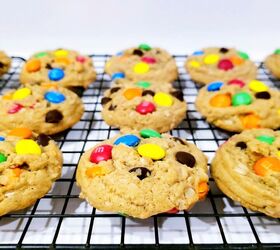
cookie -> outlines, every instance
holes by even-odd
[[[6,73],[7,73],[10,68],[11,64],[11,59],[4,53],[6,52],[0,51],[0,76],[1,76]]]
[[[241,203],[244,207],[264,213],[271,217],[280,218],[280,135],[280,131],[275,131],[268,129],[252,129],[233,136],[224,144],[220,147],[215,156],[211,165],[211,173],[218,187],[228,196],[232,199]]]
[[[98,144],[93,148],[85,152],[82,156],[77,169],[77,183],[81,189],[80,197],[85,199],[93,206],[100,210],[107,211],[112,211],[138,218],[147,218],[153,215],[169,211],[190,209],[197,201],[202,199],[207,195],[208,189],[207,160],[203,153],[192,144],[182,139],[171,136],[167,134],[162,134],[150,129],[144,129],[138,133],[122,134]]]
[[[91,58],[87,56],[82,55],[75,51],[71,50],[62,49],[58,49],[53,51],[47,51],[39,52],[35,54],[29,58],[23,67],[20,76],[20,80],[22,84],[36,84],[49,83],[56,84],[59,86],[69,88],[74,90],[82,88],[84,89],[96,79],[96,75]]]
[[[138,47],[130,48],[123,51],[114,56],[109,59],[105,66],[105,72],[111,76],[113,80],[120,78],[126,78],[133,81],[144,80],[148,81],[152,81],[171,82],[177,79],[178,75],[178,72],[175,60],[168,52],[160,48],[153,48],[146,44],[140,44]]]
[[[264,63],[265,63],[265,65],[269,70],[276,78],[280,79],[280,49],[276,49],[273,54],[272,54],[268,56],[267,57]]]
[[[26,86],[6,93],[4,96],[0,97],[0,114],[1,118],[0,123],[0,130],[9,130],[16,127],[22,126],[27,127],[37,133],[54,134],[65,130],[71,127],[81,119],[84,110],[83,105],[79,97],[71,91],[61,87],[46,85],[43,86],[31,85]]]
[[[195,52],[187,58],[185,65],[186,69],[190,75],[191,79],[198,83],[203,84],[207,84],[214,81],[228,81],[232,79],[236,78],[244,80],[251,80],[257,78],[257,67],[253,62],[249,60],[249,56],[245,53],[237,50],[233,48],[219,48],[211,47]]]
[[[270,128],[275,129],[280,127],[280,92],[270,88],[262,82],[257,80],[253,80],[246,82],[238,79],[234,79],[228,82],[214,82],[207,85],[200,89],[195,103],[198,111],[205,117],[208,122],[213,124],[216,126],[229,131],[240,132],[247,129],[258,128]]]
[[[0,216],[1,216],[10,212],[26,208],[30,206],[36,202],[36,200],[44,196],[50,189],[54,181],[60,177],[62,165],[62,155],[59,149],[54,142],[47,136],[43,134],[38,135],[33,133],[29,129],[21,127],[6,132],[0,131]]]
[[[166,132],[177,126],[186,116],[187,105],[183,98],[183,93],[179,90],[174,89],[171,84],[164,83],[161,85],[145,81],[131,82],[129,85],[128,81],[123,81],[122,84],[113,85],[109,90],[105,91],[104,96],[100,102],[103,106],[102,113],[102,117],[108,125],[118,127],[125,130],[128,129],[135,129],[137,130],[148,127],[156,130],[160,132]]]

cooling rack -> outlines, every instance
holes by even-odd
[[[56,181],[51,191],[35,203],[33,207],[6,215],[0,218],[0,248],[5,249],[11,248],[24,249],[30,248],[99,249],[228,249],[280,249],[280,221],[249,210],[243,207],[224,196],[217,188],[212,178],[210,178],[210,191],[205,201],[199,203],[189,212],[182,211],[177,214],[161,214],[145,220],[137,220],[114,213],[107,213],[97,210],[78,198],[79,190],[76,185],[75,178],[76,165],[82,153],[97,143],[116,134],[118,130],[107,126],[101,118],[101,100],[103,92],[110,87],[110,78],[102,72],[109,55],[92,55],[98,73],[97,81],[84,92],[82,97],[85,107],[85,112],[82,119],[71,129],[54,137],[63,153],[64,157],[64,163],[62,177]],[[172,135],[184,138],[197,145],[208,157],[210,162],[216,150],[231,134],[210,125],[195,111],[194,102],[199,88],[190,79],[182,66],[186,58],[185,54],[175,56],[179,69],[179,79],[173,84],[184,92],[184,97],[188,104],[188,110],[187,117],[178,128],[171,130]],[[24,58],[13,57],[12,69],[0,81],[0,92],[2,93],[8,89],[18,87],[18,77]],[[259,78],[271,86],[279,87],[280,83],[270,76],[263,64],[259,63]]]

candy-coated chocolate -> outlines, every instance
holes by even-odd
[[[130,89],[126,89],[123,93],[124,97],[128,100],[130,100],[138,96],[141,96],[142,94],[142,89],[140,88],[128,88]]]
[[[192,52],[194,53],[191,55],[197,56],[205,54],[203,53],[205,52],[201,50],[199,51]]]
[[[26,128],[16,128],[12,130],[8,133],[9,136],[13,136],[20,137],[26,139],[31,138],[32,134],[32,131],[30,129]]]
[[[246,92],[241,92],[234,94],[232,98],[232,104],[233,106],[248,105],[252,103],[252,98],[250,94]]]
[[[133,68],[133,71],[138,74],[144,74],[148,72],[150,68],[150,67],[147,63],[143,62],[138,62],[140,63],[135,64]]]
[[[54,54],[56,57],[64,57],[68,56],[69,52],[63,49],[59,49],[55,51]]]
[[[22,88],[17,90],[13,93],[12,98],[14,100],[18,100],[23,99],[29,96],[30,94],[31,96],[31,90],[28,88]]]
[[[199,62],[195,61],[190,61],[189,63],[191,67],[195,68],[199,68],[201,66]]]
[[[231,80],[227,83],[230,85],[237,85],[241,88],[245,86],[245,84],[242,80],[236,79],[232,79],[234,80]]]
[[[221,107],[219,108],[227,107],[231,106],[231,95],[229,94],[218,94],[214,96],[210,99],[210,105],[214,107]]]
[[[218,62],[220,58],[218,54],[210,54],[204,57],[204,63],[207,64],[214,64]]]
[[[262,142],[266,143],[270,145],[272,145],[275,140],[275,137],[266,135],[262,135],[255,138]]]
[[[163,149],[158,145],[150,143],[146,143],[148,144],[143,144],[138,147],[138,149],[137,149],[139,154],[144,157],[150,158],[154,160],[159,160],[165,157],[165,150]]]
[[[2,153],[0,153],[0,163],[2,163],[6,161],[7,159],[7,157]]]
[[[38,53],[33,57],[38,58],[43,58],[41,57],[47,56],[47,52],[40,52]]]
[[[217,81],[219,82],[214,82],[210,83],[207,87],[207,90],[211,92],[212,91],[216,91],[221,90],[219,89],[223,86],[223,82],[221,82]]]
[[[144,101],[142,102],[136,106],[136,112],[137,112],[143,115],[147,115],[146,114],[154,112],[156,109],[155,105],[153,103],[146,101]]]
[[[244,64],[244,59],[240,58],[242,57],[235,56],[231,56],[230,59],[233,64],[233,65],[237,66],[242,64],[243,62]]]
[[[140,133],[141,137],[146,138],[156,137],[157,138],[161,138],[161,134],[154,130],[150,129],[143,129],[139,131],[141,132]]]
[[[122,72],[116,72],[118,73],[114,73],[111,78],[112,78],[112,80],[125,78],[125,74]]]
[[[40,70],[41,66],[41,64],[40,60],[36,59],[33,59],[29,60],[26,64],[26,70],[30,73],[36,72]]]
[[[249,55],[247,53],[240,51],[238,51],[238,54],[241,58],[246,60],[249,59]]]
[[[259,92],[266,91],[268,90],[268,86],[264,83],[261,81],[256,80],[252,80],[251,82],[250,80],[249,87],[250,89],[255,92]]]
[[[171,95],[161,92],[159,92],[155,94],[153,98],[154,98],[155,103],[160,106],[164,106],[169,107],[167,106],[172,106],[173,102],[173,97]]]
[[[141,44],[137,47],[140,49],[146,51],[148,51],[152,49],[151,46],[150,46],[147,44],[143,44],[145,43]]]
[[[137,146],[139,144],[140,140],[137,136],[130,134],[126,135],[125,135],[118,138],[114,143],[114,145],[124,144],[131,147]]]
[[[62,102],[65,101],[65,97],[62,93],[55,91],[48,91],[50,92],[46,92],[44,96],[44,98],[48,101],[52,103],[56,103],[57,104]]]
[[[218,64],[217,67],[222,70],[227,71],[233,69],[234,67],[233,63],[228,59],[221,59]]]
[[[69,65],[71,62],[69,58],[65,57],[57,57],[56,59],[55,57],[55,61],[54,59],[55,63],[57,63],[67,65]]]
[[[100,166],[93,166],[95,167],[88,168],[86,171],[86,173],[87,177],[92,178],[96,177],[97,176],[102,176],[106,174],[106,171],[104,167]]]
[[[135,85],[142,88],[147,88],[151,86],[151,83],[150,82],[142,81],[138,81],[140,82],[136,82]]]
[[[90,156],[90,162],[95,163],[99,163],[101,161],[106,161],[112,159],[112,146],[107,144],[106,144],[99,146],[93,150]]]
[[[278,50],[277,48],[274,52],[274,54],[275,54],[279,55],[280,53],[280,47]]]
[[[5,138],[1,136],[0,137],[0,141],[5,141]]]
[[[41,149],[39,145],[34,141],[30,139],[22,139],[17,142],[15,148],[16,153],[20,155],[31,154],[36,154],[40,155],[41,153]]]
[[[48,73],[48,76],[50,80],[54,81],[58,81],[64,78],[65,75],[63,70],[59,68],[55,68],[51,69]]]
[[[260,117],[257,115],[253,114],[249,114],[247,115],[240,118],[240,119],[244,128],[246,129],[259,128],[260,126]]]
[[[149,64],[153,64],[156,63],[156,59],[152,57],[143,57],[142,56],[141,61]]]
[[[21,104],[16,103],[15,102],[9,110],[8,109],[8,114],[14,114],[20,111],[23,107]]]
[[[76,56],[76,61],[82,63],[84,63],[86,60],[87,59],[83,56],[81,55],[77,55],[79,56]]]
[[[260,176],[265,176],[268,172],[270,170],[278,172],[280,172],[280,160],[274,157],[272,157],[268,156],[270,157],[265,157],[261,158],[254,164],[253,168],[255,173]]]

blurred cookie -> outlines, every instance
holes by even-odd
[[[9,71],[11,64],[11,59],[6,55],[4,51],[0,51],[0,76],[1,76]]]
[[[272,54],[268,56],[267,57],[264,63],[265,63],[265,65],[269,70],[276,78],[280,79],[280,49],[276,49],[273,54]]]

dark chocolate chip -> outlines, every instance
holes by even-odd
[[[37,143],[42,146],[47,146],[50,140],[50,137],[44,134],[40,134],[37,138]]]
[[[239,142],[237,142],[235,146],[238,147],[243,150],[247,148],[247,144],[245,142],[241,141]]]
[[[113,87],[115,88],[111,88],[110,93],[112,94],[119,91],[121,88],[119,87]]]
[[[136,55],[141,57],[141,55],[142,57],[144,53],[140,50],[138,49],[134,49],[133,51],[133,55]]]
[[[46,66],[46,69],[48,69],[50,70],[54,68],[49,64],[46,64],[45,68]]]
[[[149,95],[154,96],[155,94],[155,92],[150,90],[145,90],[142,92],[142,96]]]
[[[75,93],[80,97],[82,97],[83,93],[85,90],[85,88],[81,86],[70,86],[72,87],[68,87],[68,89]]]
[[[181,139],[182,138],[177,137],[173,137],[173,140],[182,144],[183,145],[187,145],[186,142]]]
[[[180,101],[184,101],[184,96],[182,91],[178,90],[171,92],[171,95],[180,100]]]
[[[191,168],[195,166],[196,161],[195,157],[193,155],[183,151],[178,151],[180,152],[177,152],[175,156],[177,161],[181,163],[182,164],[184,164]]]
[[[19,169],[23,169],[28,170],[29,168],[29,167],[28,163],[25,162],[17,167],[21,168]]]
[[[108,110],[113,111],[116,109],[117,105],[113,105],[111,104]]]
[[[130,173],[135,172],[137,176],[140,180],[142,180],[150,176],[151,175],[151,171],[148,169],[144,167],[137,167],[129,170]]]
[[[263,92],[257,92],[255,95],[256,98],[261,99],[270,99],[271,97],[270,93],[266,91],[261,91]]]
[[[52,110],[50,111],[46,114],[45,122],[46,121],[48,123],[56,123],[60,122],[63,118],[63,116],[61,112],[57,110]]]
[[[227,53],[229,50],[226,48],[220,48],[220,53]]]
[[[108,97],[103,97],[101,100],[101,104],[104,105],[111,101],[112,99]]]
[[[4,65],[1,61],[0,63],[0,68],[3,68],[4,66]]]

